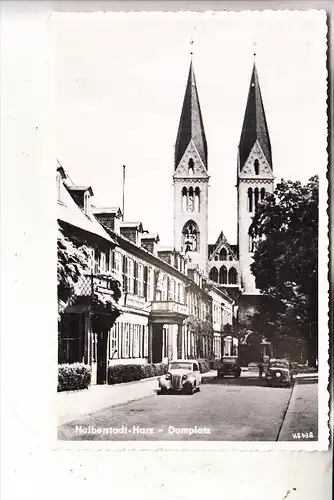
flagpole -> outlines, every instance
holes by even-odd
[[[125,170],[126,168],[124,164],[123,166],[123,185],[122,202],[122,219],[124,222],[124,211],[125,195]]]

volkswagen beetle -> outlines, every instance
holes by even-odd
[[[176,360],[169,363],[168,373],[160,377],[159,382],[160,393],[166,393],[169,391],[182,391],[191,394],[200,390],[201,376],[199,366],[197,360]]]
[[[291,368],[291,364],[288,360],[284,359],[271,359],[269,362],[267,372],[266,370],[265,380],[268,385],[280,385],[291,386],[293,381],[293,376]]]

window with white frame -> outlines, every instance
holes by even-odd
[[[133,329],[134,331],[134,326],[131,322],[129,325],[129,357],[133,357],[133,350],[134,334]]]
[[[144,327],[141,325],[139,325],[138,328],[138,357],[142,357],[143,349],[143,331]]]
[[[124,355],[123,357],[127,358],[129,357],[130,343],[130,325],[129,323],[125,323],[125,336]]]
[[[61,175],[58,171],[57,173],[57,200],[60,201],[61,201]]]
[[[115,353],[118,349],[117,341],[118,339],[117,331],[118,327],[118,323],[116,323],[113,327],[111,331],[111,333],[110,352],[109,357],[113,358],[113,357]]]
[[[147,300],[152,300],[152,294],[153,290],[152,281],[153,277],[153,273],[151,268],[148,268],[147,281]]]
[[[87,190],[84,194],[84,212],[86,215],[90,215],[90,195],[88,191]]]
[[[117,269],[116,268],[116,259],[115,250],[110,250],[109,265],[109,271]]]
[[[109,250],[107,250],[105,256],[106,261],[105,268],[105,272],[109,273],[111,269],[111,259],[110,261],[111,255],[111,251]]]
[[[148,326],[146,325],[144,326],[143,327],[143,355],[144,357],[148,357]]]
[[[146,266],[144,266],[143,269],[143,297],[144,295],[145,299],[150,300],[150,285],[149,281],[150,277],[149,272],[149,268]]]
[[[137,295],[138,293],[138,264],[135,260],[134,262],[133,267],[133,291],[134,295]]]
[[[138,266],[138,291],[137,289],[138,296],[143,297],[144,295],[144,269],[143,265],[139,263]]]
[[[127,269],[128,277],[128,286],[127,291],[132,294],[133,292],[133,280],[134,282],[133,275],[133,268],[134,262],[132,259],[128,259],[128,271]]]
[[[101,274],[105,273],[106,269],[106,254],[103,252],[101,252],[100,255],[99,271]]]

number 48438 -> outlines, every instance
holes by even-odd
[[[314,438],[314,433],[312,432],[297,432],[299,433],[292,433],[293,439],[310,439]]]

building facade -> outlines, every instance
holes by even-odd
[[[57,172],[57,216],[60,232],[73,246],[69,249],[84,247],[87,252],[86,264],[87,268],[85,272],[75,284],[75,292],[59,318],[58,325],[58,357],[60,363],[84,362],[92,367],[92,382],[104,383],[106,379],[107,361],[107,354],[105,348],[105,339],[96,326],[102,318],[93,307],[93,297],[96,293],[105,300],[114,303],[113,292],[109,285],[113,278],[110,266],[110,262],[116,243],[103,228],[92,213],[91,198],[93,194],[91,187],[74,185],[62,167],[58,165]],[[67,264],[73,268],[76,264],[71,259],[71,252],[69,252]]]

